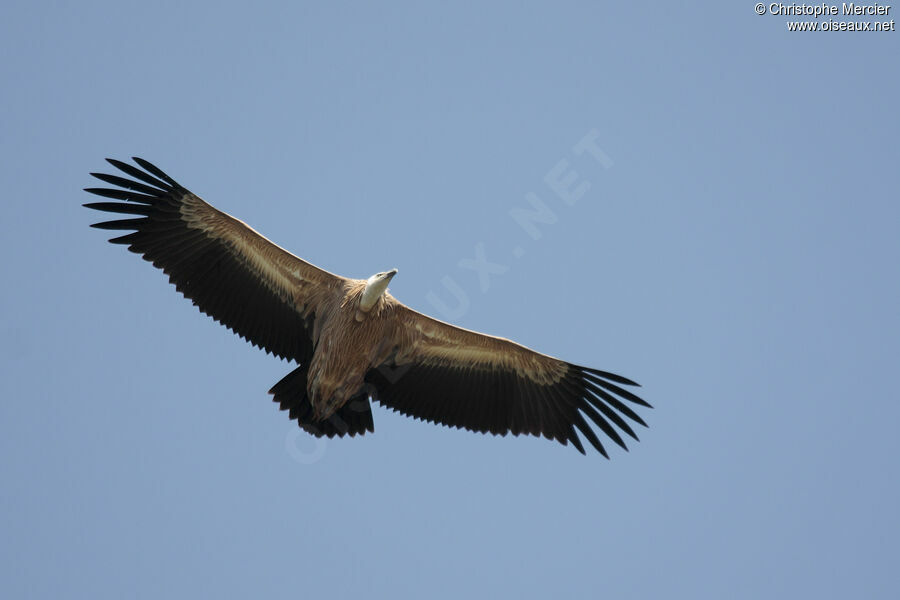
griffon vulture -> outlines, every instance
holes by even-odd
[[[85,203],[87,208],[133,216],[94,224],[96,228],[132,232],[109,240],[139,254],[165,272],[178,291],[206,313],[254,345],[299,365],[270,390],[275,400],[305,430],[316,436],[352,436],[374,431],[370,399],[414,418],[484,433],[543,436],[585,452],[578,431],[603,455],[609,457],[591,423],[621,447],[627,449],[619,431],[638,439],[626,419],[647,426],[628,404],[650,405],[623,386],[638,385],[622,376],[565,362],[503,339],[456,327],[411,310],[388,293],[387,286],[398,270],[380,272],[365,280],[345,278],[320,269],[277,246],[240,221],[212,207],[148,161],[133,158],[138,167],[108,158],[109,163],[134,179],[92,172],[93,176],[117,188],[86,188],[87,192],[122,202]]]

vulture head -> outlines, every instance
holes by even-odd
[[[392,270],[375,274],[368,278],[360,300],[360,309],[365,312],[369,311],[383,294],[387,291],[389,282],[399,271],[395,268]]]

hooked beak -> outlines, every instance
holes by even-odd
[[[398,270],[399,269],[395,268],[390,271],[386,273],[386,277],[387,281],[390,281],[398,272]]]

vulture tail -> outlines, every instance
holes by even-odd
[[[288,410],[291,419],[296,419],[302,429],[318,437],[326,436],[330,438],[335,436],[342,437],[346,435],[353,436],[375,431],[368,393],[363,393],[353,397],[330,417],[323,421],[315,421],[313,409],[307,393],[307,365],[301,365],[289,373],[269,390],[275,402],[279,403],[281,410]]]

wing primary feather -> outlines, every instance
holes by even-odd
[[[159,178],[167,182],[172,186],[178,188],[182,187],[174,180],[160,169],[148,161],[138,157],[132,157],[132,159],[147,171]]]
[[[140,218],[136,219],[125,219],[101,222],[89,225],[94,228],[109,230],[130,230],[140,229],[142,225],[150,222],[145,218]]]
[[[604,402],[599,398],[595,397],[593,390],[589,387],[587,382],[583,382],[584,397],[588,404],[594,407],[600,411],[616,425],[634,439],[638,439],[637,435],[633,431],[630,426],[620,414],[613,409],[613,407]],[[638,418],[637,422],[646,425]],[[622,411],[627,417],[629,412]]]
[[[616,430],[592,405],[586,403],[581,407],[581,411],[585,414],[611,439],[618,445],[627,451],[628,447],[623,439]],[[632,434],[631,436],[637,439],[626,424],[623,428]]]
[[[186,261],[196,258],[197,253],[207,248],[211,244],[215,242],[212,239],[200,233],[189,233],[178,236],[173,235],[170,243],[147,245],[146,250],[156,258],[167,261],[169,269],[173,269]]]
[[[585,414],[611,439],[624,449],[627,450],[627,446],[619,434],[604,417],[605,416],[633,438],[637,439],[634,433],[625,421],[617,414],[608,407],[601,405],[595,408],[594,404],[588,401],[589,393],[584,387],[571,380],[563,379],[565,386],[572,394],[578,398],[579,409]],[[598,407],[603,415],[597,412]]]
[[[596,423],[597,419],[589,412],[599,410],[605,417],[611,421],[620,429],[636,441],[640,439],[627,422],[619,415],[609,407],[601,403],[595,405],[592,403],[586,403],[584,410]],[[599,414],[597,418],[604,419]],[[619,444],[624,447],[624,442]]]
[[[121,236],[109,239],[108,241],[113,244],[122,245],[130,245],[136,242],[139,238],[141,234],[140,232],[133,232],[128,234]]]
[[[128,204],[117,202],[95,202],[93,203],[85,203],[83,206],[91,209],[108,212],[124,214],[133,214],[149,216],[154,208],[140,204]]]
[[[108,188],[84,188],[84,191],[100,196],[115,199],[143,203],[143,204],[154,205],[158,202],[158,198],[125,190],[112,189]]]
[[[564,393],[559,384],[547,384],[540,389],[545,399],[543,407],[555,413],[561,426],[560,430],[564,437],[571,439],[573,435],[576,441],[580,444],[577,435],[572,427],[577,410],[576,403]],[[581,450],[584,454],[583,446]]]
[[[639,397],[629,391],[622,388],[586,371],[585,373],[585,377],[603,388],[637,404],[652,408],[651,405]]]
[[[567,429],[568,440],[572,442],[573,445],[581,454],[586,455],[586,452],[575,430],[573,425],[569,425]]]
[[[533,390],[533,395],[535,399],[534,405],[542,414],[545,419],[554,427],[549,437],[545,432],[545,436],[565,444],[570,435],[570,421],[567,415],[564,411],[565,406],[560,404],[560,402],[552,393],[552,386],[535,386]]]
[[[94,177],[110,184],[134,191],[146,194],[151,196],[160,195],[161,190],[136,181],[131,180],[115,175],[100,173],[89,173]]]
[[[596,386],[589,382],[585,382],[591,393],[599,397],[595,399],[592,395],[588,397],[589,401],[596,406],[603,404],[604,401],[633,421],[638,423],[644,427],[648,427],[644,420],[627,405],[604,390]]]
[[[602,454],[605,458],[609,459],[609,455],[600,441],[596,434],[580,413],[576,412],[574,422],[575,425],[582,433],[596,450]]]
[[[612,373],[600,370],[584,367],[578,367],[578,370],[592,374],[621,384],[641,387],[640,384],[622,376]]]
[[[172,186],[150,175],[131,165],[115,159],[107,158],[106,160],[113,166],[129,175],[130,175],[164,191],[170,191]]]

